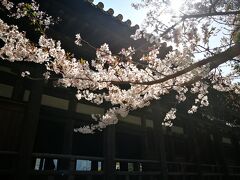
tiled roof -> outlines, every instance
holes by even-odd
[[[90,4],[94,7],[99,9],[99,10],[105,14],[112,16],[112,18],[120,22],[121,24],[126,25],[127,25],[132,32],[136,32],[135,31],[140,28],[138,24],[131,26],[132,24],[131,20],[129,19],[125,21],[123,21],[123,16],[122,14],[114,15],[114,10],[111,8],[105,11],[104,8],[104,3],[102,2],[98,2],[98,4],[96,4],[95,5],[94,0],[84,0],[84,1],[89,3]],[[149,42],[151,44],[155,44],[159,45],[159,38],[158,38],[151,34],[145,34],[145,40]],[[168,45],[165,43],[160,43],[160,46],[162,46],[166,47]]]
[[[123,21],[123,16],[122,14],[114,15],[114,10],[111,8],[109,8],[109,9],[105,11],[104,8],[104,4],[103,2],[99,2],[99,3],[95,5],[94,2],[94,0],[83,0],[89,3],[93,6],[94,6],[103,12],[110,15],[114,18],[120,22],[129,26],[130,27],[136,29],[134,30],[139,29],[139,25],[130,26],[132,25],[132,24],[131,20],[127,19],[129,20]]]

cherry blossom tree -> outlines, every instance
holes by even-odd
[[[208,87],[214,88],[219,91],[227,91],[239,94],[240,90],[238,82],[239,75],[240,35],[240,4],[238,0],[185,0],[178,10],[174,9],[173,0],[143,0],[139,3],[132,5],[137,9],[147,8],[149,12],[141,28],[136,31],[132,38],[146,38],[151,46],[148,51],[144,53],[140,59],[134,59],[133,55],[140,50],[130,47],[122,50],[117,54],[112,53],[107,43],[96,49],[96,59],[87,61],[77,58],[65,51],[61,46],[61,42],[48,37],[45,32],[57,20],[42,11],[36,2],[15,4],[7,0],[1,0],[1,9],[12,18],[18,19],[26,16],[32,24],[36,26],[36,31],[41,34],[37,44],[26,38],[26,32],[21,32],[17,26],[8,24],[0,18],[0,38],[4,43],[0,51],[1,60],[14,61],[29,61],[42,64],[47,68],[42,77],[48,80],[58,75],[58,84],[65,87],[75,87],[77,100],[83,99],[99,105],[105,102],[110,102],[111,106],[104,115],[95,115],[91,116],[97,122],[74,130],[83,133],[92,133],[96,130],[101,130],[109,125],[117,123],[120,117],[126,117],[130,111],[149,106],[152,101],[160,99],[164,96],[175,91],[177,95],[175,96],[176,103],[181,103],[186,100],[189,92],[196,95],[195,102],[188,111],[189,114],[196,112],[199,107],[208,106]],[[163,125],[171,126],[177,110],[175,106],[170,108],[162,122]],[[165,58],[159,58],[159,49],[164,43],[173,47],[172,51],[167,54]],[[75,44],[82,47],[91,45],[81,38],[81,31],[76,37]],[[228,73],[223,74],[222,66],[229,66]],[[32,78],[30,72],[22,72],[22,76]],[[129,88],[123,88],[126,84]]]

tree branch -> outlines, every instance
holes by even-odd
[[[210,57],[197,62],[191,65],[184,69],[170,75],[166,75],[166,76],[160,79],[155,80],[151,81],[142,82],[134,81],[119,81],[103,80],[98,82],[102,83],[100,82],[105,82],[110,83],[115,85],[128,84],[150,85],[152,85],[162,83],[180,76],[189,72],[199,67],[202,67],[203,65],[210,64],[210,70],[211,70],[228,61],[229,60],[233,59],[235,57],[240,55],[240,44],[237,44],[220,53]],[[196,76],[192,79],[180,85],[183,86],[189,85],[191,84],[202,79],[202,77],[203,76],[200,75]],[[91,81],[90,79],[79,77],[62,77],[65,78],[69,79],[73,78],[82,80]],[[36,80],[42,80],[42,78],[36,78],[28,77],[29,79]],[[54,78],[49,78],[52,79],[56,79]],[[62,79],[60,78],[55,78],[58,79]]]
[[[164,76],[166,77],[157,80],[144,82],[138,82],[124,81],[120,82],[116,81],[111,81],[112,84],[126,84],[130,83],[132,84],[151,85],[165,82],[171,79],[175,78],[191,71],[196,68],[200,67],[209,63],[210,65],[210,70],[211,70],[217,67],[221,64],[226,62],[231,59],[239,55],[240,55],[240,44],[237,44],[220,53],[210,57],[197,62],[184,69],[170,75]]]
[[[222,12],[216,12],[208,13],[200,14],[196,14],[186,15],[182,16],[182,19],[186,20],[184,19],[197,18],[201,18],[213,16],[217,16],[228,15],[235,15],[240,14],[240,13],[239,9],[238,11],[234,11]]]

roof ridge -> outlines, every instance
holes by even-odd
[[[112,18],[116,19],[117,20],[123,24],[126,25],[132,29],[136,30],[140,28],[138,24],[134,24],[136,25],[132,26],[132,21],[129,19],[128,19],[125,21],[123,21],[123,15],[121,14],[117,14],[119,15],[114,16],[114,9],[112,8],[107,9],[109,10],[104,10],[104,3],[102,2],[98,2],[98,4],[94,4],[94,0],[85,0],[83,1],[87,2],[93,6],[94,6],[100,10],[104,13],[109,15],[113,17]]]

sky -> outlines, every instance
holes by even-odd
[[[140,0],[94,0],[94,2],[92,3],[96,4],[99,2],[103,2],[104,4],[104,10],[109,10],[107,9],[112,8],[114,11],[114,16],[118,16],[116,15],[121,14],[123,15],[123,21],[125,21],[128,19],[130,19],[132,23],[132,27],[133,26],[136,24],[140,25],[142,22],[144,18],[145,14],[146,11],[142,10],[139,11],[134,9],[135,8],[131,7],[131,3],[133,3],[138,1]]]
[[[142,10],[144,9],[139,10],[135,10],[131,5],[133,3],[139,2],[139,0],[94,0],[93,4],[97,4],[98,2],[102,2],[104,5],[104,10],[106,11],[110,8],[112,8],[114,11],[114,16],[118,16],[116,15],[121,14],[123,15],[123,21],[125,21],[128,19],[130,19],[132,23],[132,27],[133,26],[137,23],[140,27],[142,23],[146,14],[147,10]],[[214,40],[211,41],[211,45],[215,47],[216,46],[218,46],[220,39],[219,37],[215,37]],[[177,0],[173,2],[175,3],[173,7],[175,6],[179,8],[182,3],[180,3],[184,0]],[[224,72],[228,73],[229,71],[230,70],[226,67],[224,67],[223,70]],[[204,57],[200,56],[195,58],[199,59],[201,59]],[[176,9],[175,9],[173,10],[178,10]],[[176,3],[177,2],[179,3]]]

